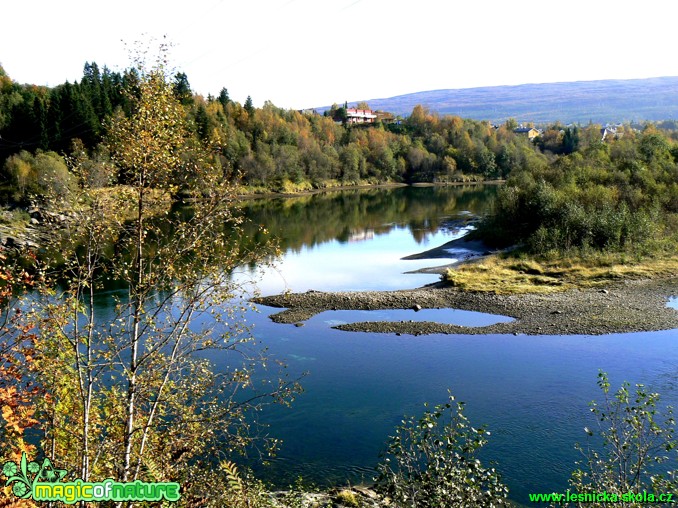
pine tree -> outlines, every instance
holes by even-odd
[[[244,105],[244,109],[250,114],[252,114],[254,112],[254,108],[252,100],[250,96],[248,96],[246,100]]]
[[[187,106],[192,104],[193,100],[192,98],[193,96],[188,79],[186,73],[180,72],[175,75],[173,87],[174,94],[177,99],[182,105]]]
[[[223,88],[222,88],[218,97],[218,100],[222,105],[225,111],[227,105],[230,101],[228,91],[225,87]]]

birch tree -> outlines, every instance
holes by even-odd
[[[265,352],[254,342],[240,315],[247,307],[230,275],[235,266],[267,260],[274,252],[259,249],[247,250],[239,240],[242,222],[233,212],[233,192],[212,160],[216,152],[192,139],[183,108],[173,93],[166,57],[168,48],[161,45],[158,57],[150,68],[142,51],[134,59],[137,80],[126,90],[130,112],[118,112],[106,127],[105,146],[124,186],[106,190],[85,188],[66,225],[51,242],[59,251],[61,284],[35,306],[40,338],[38,370],[47,392],[39,407],[45,452],[71,470],[79,471],[83,479],[114,477],[121,481],[180,481],[185,496],[209,497],[211,462],[215,452],[228,458],[252,443],[253,431],[248,413],[268,402],[288,402],[299,386],[274,374],[263,383],[253,381],[252,372],[267,364]],[[125,288],[125,294],[117,293],[113,307],[97,304],[99,290],[111,284]],[[192,191],[190,205],[177,201],[180,192]],[[216,368],[209,359],[217,352],[222,363]]]
[[[120,477],[124,481],[138,479],[150,445],[158,445],[156,431],[168,431],[168,424],[180,429],[187,414],[186,431],[193,434],[196,417],[202,426],[215,427],[228,431],[235,420],[239,425],[234,442],[242,446],[247,440],[241,432],[245,428],[244,409],[264,397],[280,400],[290,393],[291,384],[276,384],[265,393],[241,400],[239,391],[251,385],[249,367],[262,356],[251,357],[242,349],[250,340],[230,306],[236,290],[229,278],[229,270],[240,263],[256,261],[264,252],[242,252],[231,239],[237,237],[241,221],[232,214],[232,190],[215,169],[210,151],[192,144],[184,110],[174,94],[166,59],[167,47],[162,45],[155,65],[148,70],[144,55],[138,55],[135,64],[140,80],[137,88],[130,91],[135,108],[130,116],[117,115],[110,124],[106,138],[108,148],[121,173],[126,174],[134,197],[134,218],[123,228],[119,242],[120,254],[114,258],[113,275],[128,286],[128,298],[117,306],[120,341],[115,352],[126,387]],[[245,353],[245,365],[217,377],[195,353],[214,348]],[[195,180],[203,187],[193,193],[191,208],[184,214],[180,208],[166,208],[179,189],[188,189]],[[230,389],[230,395],[207,393],[215,388],[221,393]],[[221,398],[222,406],[215,406],[211,397]],[[181,455],[181,449],[171,449],[171,456]],[[209,435],[216,435],[220,431],[207,429]],[[193,396],[185,399],[182,389]]]

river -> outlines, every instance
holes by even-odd
[[[625,380],[646,385],[662,394],[662,403],[676,404],[678,397],[678,353],[675,330],[600,336],[406,335],[341,332],[330,327],[338,322],[366,317],[348,314],[315,316],[302,326],[275,324],[268,317],[279,309],[263,307],[246,315],[256,338],[272,357],[286,363],[291,376],[303,375],[304,391],[289,408],[269,407],[259,417],[270,425],[269,434],[283,440],[281,451],[268,467],[252,460],[257,475],[283,488],[300,477],[320,485],[371,483],[379,456],[404,415],[421,415],[424,403],[436,404],[446,402],[449,390],[465,404],[472,425],[486,425],[492,435],[481,456],[486,463],[494,462],[509,487],[511,498],[526,505],[529,492],[549,492],[566,490],[568,478],[580,457],[574,443],[586,443],[585,426],[596,427],[587,403],[602,396],[596,384],[598,370],[608,371],[613,388]],[[418,287],[438,280],[436,275],[405,273],[416,269],[450,263],[446,259],[405,261],[400,258],[435,247],[464,234],[470,226],[469,218],[487,213],[496,186],[374,189],[336,192],[295,198],[263,199],[242,202],[241,211],[256,224],[264,225],[280,243],[282,255],[273,268],[244,267],[234,275],[239,282],[250,281],[263,296],[287,291],[384,290]],[[469,314],[450,316],[467,325],[479,325],[502,317]],[[247,240],[260,241],[254,228],[246,232]],[[450,252],[451,260],[461,253]],[[223,367],[215,356],[216,368]]]

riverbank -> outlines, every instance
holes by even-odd
[[[365,181],[347,185],[339,182],[315,188],[310,185],[291,185],[285,186],[278,190],[272,190],[268,188],[241,186],[235,188],[235,198],[239,200],[269,198],[291,198],[324,193],[329,192],[374,189],[383,189],[407,187],[456,187],[472,185],[502,185],[506,180],[494,180],[470,179],[464,180],[445,182],[426,182],[409,184],[400,182],[392,182],[372,183]]]
[[[452,308],[513,317],[515,321],[482,327],[468,327],[428,322],[367,322],[342,325],[335,327],[340,330],[418,335],[427,334],[504,334],[559,335],[575,334],[596,335],[615,333],[662,330],[678,328],[678,311],[666,306],[669,297],[678,295],[678,276],[657,279],[627,280],[610,283],[603,287],[574,289],[552,294],[523,294],[507,295],[466,291],[440,283],[412,290],[349,292],[327,292],[313,291],[255,298],[255,303],[286,309],[270,317],[276,323],[299,324],[316,314],[328,310],[364,310],[422,308]]]

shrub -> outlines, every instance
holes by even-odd
[[[604,401],[600,404],[593,402],[589,405],[596,419],[598,436],[602,441],[602,450],[577,445],[577,449],[584,453],[585,459],[573,473],[570,481],[571,487],[580,494],[606,492],[610,495],[621,496],[646,492],[656,495],[675,491],[678,484],[678,470],[667,470],[659,465],[669,460],[669,454],[675,459],[676,441],[674,437],[675,423],[670,406],[663,413],[658,410],[659,394],[650,392],[642,385],[635,385],[635,392],[631,391],[628,383],[624,383],[615,393],[610,394],[610,385],[607,374],[599,372],[598,384],[604,395]],[[622,506],[639,507],[644,504],[631,502]],[[590,438],[596,433],[585,426],[585,431]],[[603,502],[586,506],[606,506]]]
[[[62,157],[54,152],[46,152],[38,151],[35,156],[25,150],[8,158],[4,166],[4,172],[9,178],[15,190],[13,197],[15,202],[25,202],[30,195],[37,195],[47,197],[51,199],[66,199],[76,186],[76,179],[69,171]]]
[[[448,403],[426,410],[420,420],[410,417],[403,420],[390,440],[384,461],[378,466],[380,486],[398,507],[418,508],[461,507],[488,507],[505,505],[508,491],[494,468],[485,468],[476,457],[477,452],[486,444],[489,432],[482,428],[473,428],[463,412],[464,404],[450,395]]]

